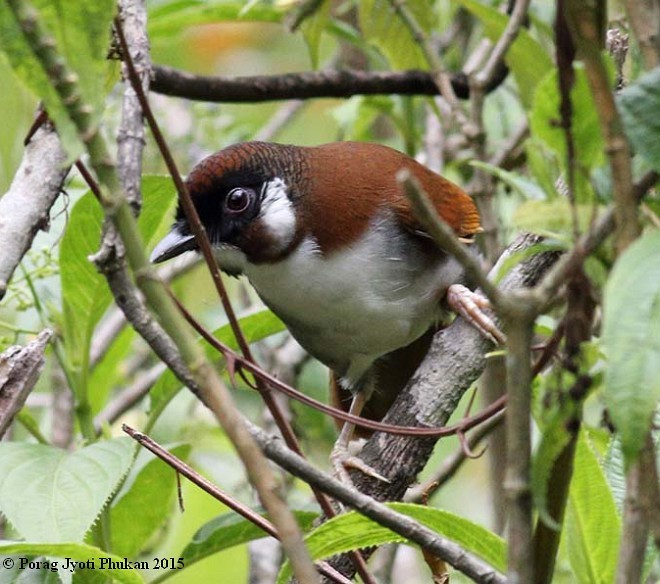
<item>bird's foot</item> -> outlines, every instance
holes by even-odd
[[[447,291],[447,301],[451,309],[464,318],[478,330],[486,338],[496,344],[502,345],[506,343],[506,337],[499,329],[493,320],[485,311],[491,309],[490,302],[484,297],[472,291],[466,287],[460,284],[454,284],[449,287]]]
[[[330,459],[336,478],[346,485],[353,486],[353,482],[347,469],[352,468],[361,471],[362,473],[385,483],[390,483],[389,479],[380,474],[361,459],[350,453],[348,447],[342,442],[338,441],[334,446],[330,455]]]

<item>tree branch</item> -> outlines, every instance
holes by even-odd
[[[46,328],[36,339],[24,347],[16,346],[10,347],[0,355],[0,439],[12,423],[15,416],[22,408],[27,398],[37,381],[45,362],[44,351],[53,333]]]
[[[70,167],[66,165],[66,156],[56,133],[51,124],[43,124],[34,134],[25,149],[22,161],[9,189],[0,199],[0,287],[0,300],[4,297],[9,282],[16,268],[32,244],[34,238],[39,230],[47,230],[49,225],[49,211],[62,190],[62,186]]]
[[[230,103],[257,103],[266,101],[320,98],[346,98],[358,95],[380,95],[387,94],[410,95],[438,95],[438,88],[430,74],[422,71],[384,72],[349,70],[337,70],[273,75],[233,77],[197,75],[161,65],[154,65],[151,89],[157,93],[199,101]],[[459,100],[469,97],[468,77],[462,73],[454,73],[448,82]],[[491,91],[501,84],[506,75],[500,75],[487,85],[486,92]]]

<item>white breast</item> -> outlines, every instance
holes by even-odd
[[[355,384],[378,357],[412,342],[437,321],[441,313],[440,302],[448,286],[461,278],[462,270],[455,260],[440,255],[434,264],[406,244],[406,237],[392,221],[380,219],[368,235],[347,249],[324,257],[313,239],[308,237],[284,260],[274,264],[245,264],[244,272],[263,300],[286,324],[294,336],[308,352],[323,362],[345,379],[351,385]]]

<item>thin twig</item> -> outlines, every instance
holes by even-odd
[[[506,27],[492,51],[484,67],[479,70],[474,76],[474,82],[481,88],[486,88],[491,83],[499,68],[507,52],[517,37],[527,18],[527,12],[530,4],[530,0],[517,0],[514,6],[510,17]]]
[[[220,489],[210,481],[204,477],[183,461],[168,451],[148,436],[124,424],[122,430],[141,445],[147,449],[175,470],[179,474],[184,476],[208,494],[256,526],[275,539],[279,539],[277,531],[271,522],[249,507]],[[349,580],[325,563],[319,563],[319,571],[332,580],[341,584],[350,584]]]
[[[182,314],[187,321],[202,337],[225,357],[231,363],[233,368],[242,368],[251,373],[268,385],[287,396],[343,422],[348,422],[362,428],[379,431],[389,434],[402,436],[435,437],[454,435],[460,432],[464,432],[482,423],[502,410],[506,404],[504,399],[494,402],[477,414],[463,419],[457,424],[440,428],[405,426],[399,426],[376,421],[353,415],[319,401],[307,395],[284,383],[273,375],[234,351],[229,347],[218,340],[195,319],[192,315],[175,297],[174,299]]]
[[[442,464],[433,472],[425,482],[409,490],[405,497],[405,501],[420,503],[424,498],[428,498],[450,480],[456,473],[467,459],[465,452],[463,448],[458,448],[455,452],[443,460]],[[467,439],[467,443],[470,449],[474,448],[494,430],[499,427],[504,419],[504,409],[490,418],[478,427],[475,431],[471,433]]]

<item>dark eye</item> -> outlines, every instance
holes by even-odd
[[[247,209],[251,202],[253,191],[239,187],[229,192],[225,200],[225,206],[227,210],[233,213],[241,213]]]

